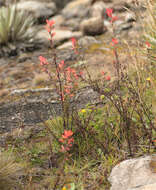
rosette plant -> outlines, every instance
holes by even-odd
[[[9,43],[13,43],[21,41],[23,43],[31,43],[34,41],[35,31],[36,30],[31,30],[31,29],[33,25],[34,21],[33,17],[24,11],[17,10],[17,6],[15,5],[11,6],[5,7],[0,8],[0,44],[2,45],[6,45]]]

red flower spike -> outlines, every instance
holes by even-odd
[[[73,38],[71,38],[72,44],[73,49],[75,49],[76,45],[76,40],[73,36]]]
[[[108,9],[110,8],[106,9],[106,13],[108,16],[108,17],[112,18],[113,9]]]
[[[63,135],[61,136],[65,139],[66,139],[73,135],[73,132],[70,130],[65,130]]]
[[[76,49],[76,44],[77,42],[75,38],[73,38],[75,37],[71,38],[72,44],[72,49],[74,50],[75,54],[78,54],[78,51]]]

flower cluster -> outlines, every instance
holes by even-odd
[[[59,89],[60,92],[63,98],[63,102],[66,96],[70,97],[74,96],[73,91],[73,90],[78,84],[77,82],[79,78],[80,74],[76,72],[77,71],[73,68],[69,67],[65,68],[65,66],[64,61],[60,61],[62,62],[58,64],[57,74],[56,79],[57,77],[57,81],[60,80],[62,84],[62,89]],[[59,79],[58,77],[59,75]]]
[[[50,36],[49,40],[52,42],[50,43],[52,43],[54,35],[57,33],[53,32],[54,28],[54,24],[55,24],[54,20],[46,20],[46,24],[47,23],[45,27]]]
[[[110,8],[106,9],[106,13],[111,20],[110,21],[112,24],[112,26],[114,22],[118,19],[117,16],[113,16],[113,9],[108,9]],[[118,44],[118,40],[116,38],[112,38],[112,44],[111,42],[112,46],[116,46],[114,45]]]
[[[63,152],[68,152],[71,148],[74,142],[74,138],[72,137],[73,133],[71,130],[65,130],[63,136],[62,134],[62,138],[58,140],[62,143],[61,150]]]
[[[112,23],[118,19],[117,16],[113,16],[113,9],[108,9],[110,8],[106,9],[106,14],[107,14],[110,19],[111,17],[111,21],[110,22]]]
[[[54,63],[56,71],[55,76],[52,77],[50,73],[49,74],[47,66],[49,65],[49,64],[46,58],[42,56],[39,56],[40,64],[42,66],[42,70],[47,73],[48,73],[49,76],[53,81],[55,85],[57,92],[61,97],[61,101],[64,101],[66,96],[71,97],[75,94],[73,94],[73,90],[78,84],[79,75],[80,77],[82,74],[82,72],[78,73],[74,68],[68,67],[65,66],[64,60],[63,60],[58,63],[56,62],[56,58],[55,56]],[[50,40],[52,47],[53,45],[53,37],[55,34],[53,31],[55,22],[52,19],[51,21],[47,20],[46,21],[46,29],[48,32],[50,36]],[[77,43],[75,38],[71,38],[72,44],[72,48],[76,54],[77,53]],[[60,84],[61,82],[61,86]],[[57,85],[58,84],[60,85]]]

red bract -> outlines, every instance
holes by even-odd
[[[54,20],[50,20],[46,19],[46,22],[49,27],[52,28],[55,23],[55,21]]]
[[[112,18],[112,16],[113,10],[109,8],[106,8],[106,13],[108,16],[108,17]]]
[[[74,133],[70,130],[65,130],[63,135],[61,136],[65,139],[66,139],[72,136],[73,134]]]
[[[76,40],[73,36],[73,38],[71,38],[73,50],[75,48],[76,44]]]
[[[116,38],[112,38],[112,42],[113,44],[111,45],[115,45],[118,44],[118,40]]]
[[[58,140],[63,143],[65,142],[65,140],[61,138],[61,139]]]
[[[46,65],[48,65],[49,64],[46,59],[45,57],[41,56],[39,56],[40,64],[41,66]]]
[[[76,49],[76,46],[77,42],[75,38],[73,38],[75,37],[71,38],[72,44],[72,48],[75,52],[77,54],[78,53]]]
[[[151,45],[147,40],[145,43],[147,46],[148,47],[152,46]]]
[[[111,21],[110,22],[112,23],[116,21],[118,19],[117,16],[116,16],[111,15],[113,14],[113,9],[108,9],[110,8],[106,9],[106,14],[107,14],[110,19],[111,17]]]
[[[100,74],[105,75],[105,72],[103,71],[100,72],[102,73]]]
[[[73,145],[71,144],[75,141],[73,140],[75,139],[71,138],[69,139],[68,140],[68,145],[71,146]]]
[[[110,76],[106,76],[105,78],[108,82],[109,80],[110,82],[111,78]]]
[[[113,16],[111,22],[111,23],[116,21],[118,18],[117,16]]]
[[[63,69],[64,65],[64,60],[62,60],[58,65],[59,69]]]

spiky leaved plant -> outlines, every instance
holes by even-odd
[[[15,5],[13,6],[4,7],[0,8],[0,43],[1,45],[5,45],[8,43],[12,43],[22,41],[24,44],[24,42],[28,43],[32,43],[34,39],[35,33],[35,31],[29,29],[32,28],[34,20],[31,15],[30,15],[24,11],[17,10],[17,6]]]
[[[18,189],[17,187],[21,188],[19,187],[20,185],[19,180],[19,176],[22,170],[22,168],[19,164],[15,162],[15,159],[12,154],[9,154],[9,155],[6,153],[0,153],[0,190],[10,190],[16,187],[16,189]]]

